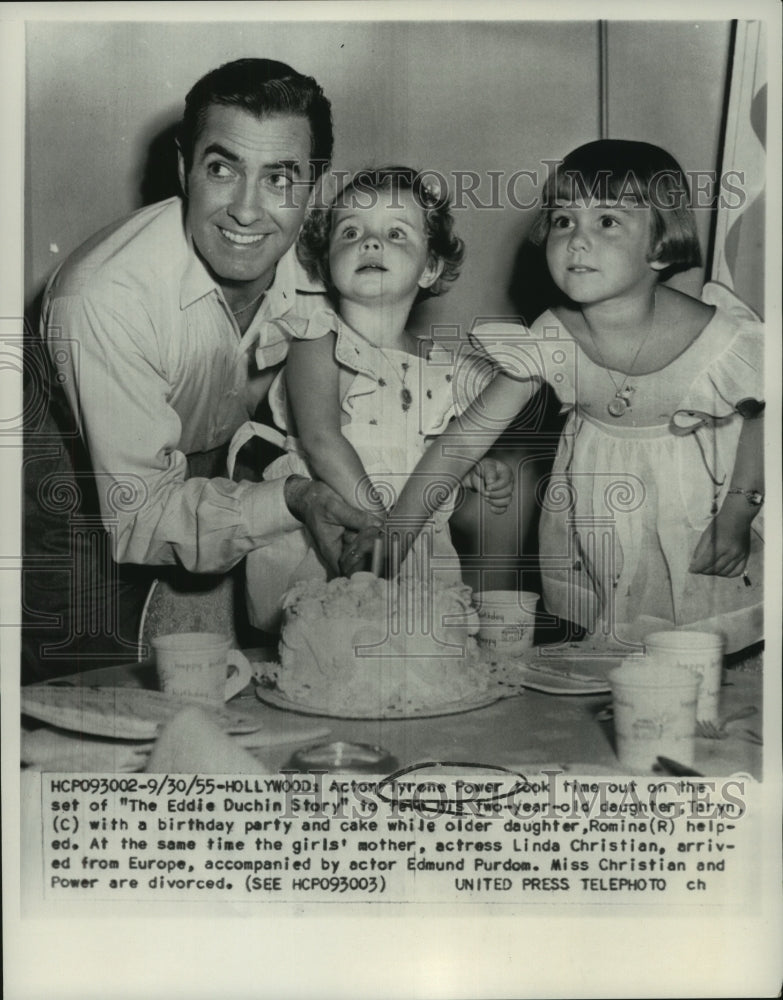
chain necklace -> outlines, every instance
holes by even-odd
[[[236,310],[231,310],[232,315],[236,317],[247,311],[249,309],[254,305],[259,302],[266,292],[266,288],[264,290],[242,307]]]
[[[627,372],[618,384],[604,358],[603,354],[596,341],[590,326],[586,323],[587,328],[590,338],[604,370],[615,388],[614,396],[607,405],[607,411],[614,418],[621,418],[631,408],[631,402],[637,387],[628,384],[628,380],[633,377],[635,365],[642,350],[654,328],[656,307],[656,297],[654,293],[651,321],[646,334],[642,337],[631,362],[627,367]]]

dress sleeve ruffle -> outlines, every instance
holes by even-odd
[[[368,395],[375,392],[378,388],[377,361],[377,349],[358,335],[348,326],[341,322],[337,328],[337,337],[335,347],[335,359],[343,368],[355,373],[355,377],[351,383],[342,401],[342,409],[348,416],[353,416],[353,404],[356,397]]]
[[[693,381],[682,405],[683,409],[704,412],[718,418],[725,418],[733,414],[738,403],[744,399],[764,400],[764,326],[759,316],[724,286],[713,282],[705,286],[702,298],[705,303],[716,307],[724,324],[723,335],[708,366]]]
[[[521,324],[505,323],[490,323],[476,326],[470,334],[471,342],[491,359],[496,368],[512,379],[523,381],[548,382],[556,392],[564,409],[574,405],[575,397],[576,344],[551,313],[546,313],[547,322],[543,316],[529,329]]]
[[[338,329],[339,321],[335,313],[327,309],[318,309],[310,318],[293,315],[266,320],[261,323],[257,336],[258,345],[256,349],[255,356],[257,367],[261,370],[280,360],[275,353],[275,360],[271,357],[274,348],[283,340],[287,345],[292,339],[309,340],[319,339],[329,333]]]
[[[679,475],[681,492],[690,523],[695,527],[704,528],[713,513],[696,470],[702,463],[713,483],[713,501],[719,509],[730,485],[743,418],[735,409],[742,400],[763,400],[764,327],[760,317],[724,286],[711,282],[704,288],[702,300],[718,310],[711,322],[719,324],[715,331],[715,342],[708,364],[694,379],[672,419],[672,433],[686,438],[686,446],[679,449]]]
[[[422,401],[422,411],[424,432],[428,437],[442,434],[452,418],[465,412],[491,382],[496,373],[496,367],[483,351],[477,351],[465,342],[455,348],[436,346],[429,354],[425,368],[423,381],[427,390],[427,398]]]

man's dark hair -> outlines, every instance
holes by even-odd
[[[208,73],[195,84],[186,97],[184,114],[178,131],[178,140],[187,172],[191,169],[195,146],[210,105],[235,106],[259,118],[274,115],[288,115],[304,117],[310,122],[312,179],[316,179],[326,168],[331,160],[333,145],[331,107],[321,88],[313,78],[299,73],[286,64],[266,59],[246,58],[227,63]]]

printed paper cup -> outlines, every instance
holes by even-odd
[[[644,642],[650,668],[654,670],[660,664],[687,668],[699,674],[702,678],[697,705],[697,719],[703,721],[718,722],[725,639],[721,634],[680,630],[655,632],[645,637]]]
[[[614,704],[614,719],[617,755],[622,765],[631,773],[649,774],[658,756],[665,756],[687,765],[692,764],[694,757],[697,696],[702,677],[688,668],[644,662],[629,658],[616,670],[609,674]]]
[[[152,644],[155,650],[157,670],[161,689],[165,692],[188,701],[216,707],[238,694],[251,681],[252,669],[246,658],[239,650],[232,649],[229,637],[216,633],[176,633],[152,638]]]
[[[533,592],[503,591],[486,591],[474,594],[474,599],[479,619],[478,643],[483,648],[503,656],[521,656],[533,646],[536,612],[539,595]]]

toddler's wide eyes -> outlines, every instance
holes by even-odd
[[[358,230],[354,227],[346,227],[341,234],[342,238],[349,240],[355,239],[358,234]]]
[[[601,227],[606,229],[615,227],[619,225],[619,220],[612,216],[602,216],[600,221]]]
[[[551,220],[551,226],[552,228],[561,230],[566,229],[570,226],[571,219],[566,216],[553,216]]]
[[[388,235],[390,240],[398,240],[403,238],[403,234],[402,230],[396,228],[389,230]]]

